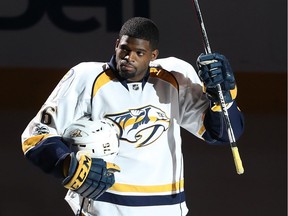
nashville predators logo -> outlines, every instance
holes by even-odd
[[[141,147],[146,146],[152,143],[160,137],[163,133],[165,131],[169,128],[170,120],[163,111],[158,108],[151,106],[147,106],[142,108],[136,109],[132,109],[126,112],[112,115],[106,115],[105,117],[110,119],[114,121],[119,126],[120,130],[120,137],[119,135],[120,140],[124,140],[130,143],[135,145],[137,147]]]

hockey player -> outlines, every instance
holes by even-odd
[[[237,91],[234,76],[228,61],[223,55],[217,53],[207,54],[201,54],[197,60],[200,79],[191,65],[184,61],[173,57],[157,59],[159,53],[158,48],[159,35],[157,26],[148,18],[136,17],[128,20],[122,27],[115,45],[115,53],[109,62],[85,62],[75,66],[64,76],[38,113],[29,124],[22,135],[22,148],[26,157],[42,170],[63,180],[63,185],[69,190],[66,199],[76,214],[100,216],[155,216],[182,216],[187,214],[188,210],[185,204],[183,166],[180,131],[181,127],[210,144],[230,143],[222,118],[217,92],[216,85],[221,84],[236,139],[240,137],[243,131],[243,117],[237,106],[235,99]],[[104,160],[84,155],[78,158],[71,151],[63,141],[62,136],[66,128],[74,121],[83,117],[87,116],[92,120],[106,118],[114,122],[119,128],[119,134],[120,146],[118,154],[114,160],[114,168]],[[117,172],[111,174],[110,169]]]

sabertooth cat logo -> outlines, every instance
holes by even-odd
[[[126,112],[112,115],[106,115],[105,117],[110,119],[114,121],[120,128],[120,137],[119,135],[120,140],[124,140],[130,143],[135,145],[137,147],[141,147],[146,146],[152,143],[160,137],[163,133],[165,131],[169,128],[170,120],[163,111],[158,108],[151,106],[147,106],[142,108],[136,109],[132,109]]]

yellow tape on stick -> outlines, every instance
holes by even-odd
[[[244,169],[242,164],[242,160],[241,160],[239,152],[237,147],[231,147],[232,152],[235,165],[237,173],[239,174],[243,174],[244,173]]]

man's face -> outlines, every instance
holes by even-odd
[[[116,53],[116,67],[119,72],[119,75],[123,78],[129,81],[140,81],[145,75],[147,71],[150,62],[156,59],[158,55],[158,49],[152,51],[150,46],[150,42],[146,40],[130,37],[125,35],[116,41],[115,51]]]

